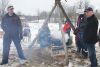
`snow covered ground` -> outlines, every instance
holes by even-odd
[[[42,20],[38,23],[29,23],[29,25],[31,29],[31,36],[32,34],[31,41],[29,42],[23,42],[22,45],[23,49],[27,49],[30,44],[32,41],[33,39],[34,41],[34,39],[38,33],[38,31],[41,27],[44,21],[45,20]],[[16,48],[15,47],[13,43],[11,45],[10,60],[10,63],[9,64],[4,66],[0,66],[1,67],[15,67],[17,66],[13,66],[19,63],[17,56]],[[59,29],[59,24],[57,23],[49,23],[49,27],[51,32],[51,35],[56,38],[61,39],[62,35],[61,37],[61,31]],[[85,59],[85,61],[82,59],[76,58],[74,57],[72,62],[71,63],[75,64],[74,67],[86,67],[84,64],[88,65],[89,61]],[[0,60],[1,62],[2,54],[2,48],[3,50],[2,45],[3,40],[1,37],[0,40]],[[99,48],[98,45],[96,47],[98,60],[100,63],[100,48],[99,50],[100,46]],[[75,44],[73,32],[71,32],[71,34],[73,37],[73,44],[75,47]],[[68,37],[67,33],[66,35],[65,33],[65,39],[67,42]],[[83,62],[83,64],[78,63],[80,62]],[[36,67],[34,66],[29,66],[32,67]],[[37,43],[36,46],[38,46]]]
[[[29,23],[30,29],[31,29],[31,41],[30,42],[22,42],[22,47],[23,47],[23,50],[25,48],[27,49],[31,42],[32,42],[32,40],[34,40],[34,39],[38,33],[38,31],[41,27],[43,25],[44,20],[41,20],[40,23]],[[50,28],[51,34],[54,37],[58,39],[61,39],[62,36],[61,36],[61,31],[59,30],[59,24],[58,23],[49,23],[49,28]],[[16,57],[17,54],[16,49],[13,42],[12,41],[11,48],[10,48],[10,57],[12,58],[12,55],[13,57]],[[3,38],[0,38],[0,57],[1,57],[0,60],[1,61],[1,58],[3,58],[1,57],[2,56],[2,50],[3,50]],[[66,42],[68,38],[68,36],[66,35]],[[38,46],[38,44],[35,44],[36,46]],[[17,59],[19,59],[17,58]],[[14,54],[15,54],[15,55]],[[14,55],[14,56],[13,55]],[[1,66],[0,66],[1,67]]]

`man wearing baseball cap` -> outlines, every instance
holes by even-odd
[[[0,65],[8,64],[9,54],[11,43],[13,41],[17,50],[20,60],[20,62],[24,61],[22,62],[26,61],[26,59],[23,53],[23,52],[20,42],[22,38],[22,26],[20,18],[14,13],[14,9],[13,6],[9,6],[7,9],[8,13],[2,18],[1,26],[3,30],[5,33],[3,39],[3,52],[2,61]]]
[[[96,17],[93,12],[93,9],[90,7],[89,7],[86,9],[85,10],[87,18],[87,23],[84,30],[84,36],[83,34],[84,41],[86,44],[89,54],[90,61],[91,63],[90,67],[97,67],[97,61],[95,48],[95,44],[96,44],[98,39],[97,35],[98,25],[98,21]]]

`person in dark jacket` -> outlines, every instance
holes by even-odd
[[[84,11],[86,11],[87,21],[87,23],[84,31],[84,35],[83,38],[84,36],[84,41],[86,44],[87,48],[89,52],[89,56],[91,64],[91,66],[89,67],[97,67],[97,61],[96,56],[95,45],[98,39],[97,35],[98,25],[98,21],[96,17],[93,12],[93,9],[90,7],[89,7]]]
[[[75,37],[76,40],[77,52],[83,56],[85,59],[88,55],[87,48],[86,47],[83,39],[85,24],[86,26],[86,19],[85,12],[84,14],[80,14],[78,18],[77,25],[76,31],[77,29],[78,31],[76,34],[76,39]]]
[[[9,63],[8,62],[9,54],[11,42],[13,41],[16,47],[19,57],[21,60],[25,60],[26,58],[24,56],[20,42],[23,37],[22,36],[22,25],[20,19],[13,11],[14,10],[13,6],[10,6],[7,8],[8,12],[2,19],[1,26],[3,30],[5,33],[3,39],[3,56],[1,65]]]

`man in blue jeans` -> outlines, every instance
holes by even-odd
[[[84,41],[86,44],[89,54],[90,61],[91,63],[90,67],[97,67],[97,61],[96,56],[95,45],[98,39],[97,35],[98,25],[98,21],[96,17],[93,12],[93,9],[90,7],[89,7],[84,11],[86,11],[87,21],[86,28],[85,26],[84,32],[84,36],[83,34],[84,40]]]
[[[13,11],[14,10],[13,6],[10,6],[7,8],[8,12],[2,19],[2,21],[1,26],[4,32],[5,32],[3,40],[3,56],[2,60],[1,65],[7,64],[8,62],[10,47],[12,41],[13,41],[17,50],[19,57],[21,60],[20,59],[21,63],[23,60],[23,63],[26,58],[24,56],[20,42],[22,38],[22,27],[21,22],[19,18]]]

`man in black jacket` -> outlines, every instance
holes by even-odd
[[[21,60],[25,60],[25,58],[23,54],[22,48],[20,42],[22,38],[22,27],[21,22],[19,18],[13,11],[14,7],[13,9],[13,6],[10,6],[7,8],[8,12],[3,18],[2,21],[1,26],[4,32],[5,32],[3,40],[3,56],[1,65],[9,63],[8,62],[8,60],[10,48],[11,42],[13,41],[16,47],[19,57]]]
[[[96,17],[93,12],[93,9],[90,7],[86,9],[87,22],[86,26],[84,30],[84,34],[83,38],[84,36],[84,41],[86,44],[87,48],[89,52],[89,56],[91,64],[91,66],[89,67],[97,67],[97,61],[96,56],[95,45],[97,41],[98,38],[97,37],[98,23],[98,21]]]

